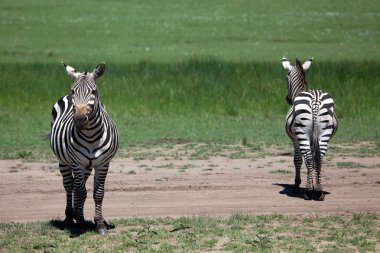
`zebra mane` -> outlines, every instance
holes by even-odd
[[[300,77],[304,83],[306,87],[306,91],[307,89],[307,83],[305,71],[303,68],[302,64],[298,59],[297,57],[296,62],[296,66],[295,66],[299,72],[300,73]]]

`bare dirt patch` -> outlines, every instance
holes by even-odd
[[[367,156],[365,152],[342,152],[341,147],[328,154],[328,158],[323,167],[323,179],[324,189],[327,193],[325,202],[303,201],[303,190],[298,194],[294,194],[291,187],[294,181],[293,158],[287,151],[292,150],[271,149],[256,151],[245,147],[222,150],[206,156],[195,156],[199,147],[195,146],[191,151],[182,144],[177,144],[170,148],[142,149],[134,152],[138,155],[113,160],[106,182],[106,193],[103,208],[103,213],[107,219],[137,216],[146,216],[150,217],[167,216],[173,217],[199,215],[216,216],[224,216],[236,213],[256,214],[279,213],[285,214],[320,215],[336,213],[368,212],[379,213],[380,206],[380,154],[372,151]],[[65,194],[56,162],[47,161],[39,162],[31,162],[23,160],[1,160],[0,165],[0,221],[22,222],[26,221],[59,219],[64,218]],[[94,212],[94,203],[92,199],[93,177],[91,176],[87,182],[88,196],[85,206],[85,215],[87,219],[92,219]],[[306,168],[302,168],[303,188],[306,180]]]

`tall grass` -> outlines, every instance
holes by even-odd
[[[272,63],[259,62],[241,63],[235,63],[212,60],[193,60],[180,63],[167,64],[153,63],[146,63],[110,66],[109,79],[106,81],[115,85],[105,89],[104,93],[111,92],[117,93],[117,97],[112,96],[114,102],[125,100],[127,108],[133,109],[128,113],[139,115],[137,116],[159,113],[187,115],[191,114],[202,115],[209,114],[225,116],[240,116],[284,114],[289,108],[287,104],[283,103],[287,91],[285,79],[286,73],[282,68],[280,62]],[[377,97],[380,93],[379,76],[375,75],[380,66],[377,62],[315,62],[307,75],[310,89],[323,89],[329,92],[336,100],[338,113],[340,118],[372,117],[376,116],[377,106]],[[126,113],[125,110],[116,106],[115,110],[122,109],[121,112]]]
[[[282,67],[280,62],[258,62],[236,63],[207,59],[193,59],[188,61],[173,63],[159,63],[143,62],[132,64],[109,64],[105,74],[98,82],[101,97],[107,109],[119,126],[122,138],[122,145],[135,142],[152,142],[165,137],[185,138],[195,141],[211,141],[235,143],[245,136],[254,141],[267,144],[280,144],[288,141],[283,131],[284,118],[289,107],[285,100],[287,91],[285,78],[286,72]],[[48,144],[39,140],[39,133],[49,131],[51,107],[57,99],[69,92],[72,80],[68,77],[60,64],[2,64],[0,75],[2,82],[0,87],[1,149],[3,157],[14,157],[16,150],[36,150],[42,152],[48,149]],[[379,126],[380,122],[378,100],[380,93],[379,76],[374,74],[380,67],[379,62],[321,62],[315,61],[307,74],[309,88],[316,88],[328,91],[335,100],[337,113],[341,122],[337,140],[343,142],[378,139],[380,134]],[[92,70],[94,66],[70,63],[79,70]]]

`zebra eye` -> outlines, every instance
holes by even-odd
[[[96,95],[97,91],[98,90],[92,90],[91,94],[94,95]]]

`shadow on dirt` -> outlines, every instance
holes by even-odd
[[[272,184],[275,185],[283,187],[283,189],[278,193],[283,194],[285,194],[290,197],[304,199],[304,196],[306,189],[301,187],[298,191],[294,191],[293,189],[293,185],[291,184],[285,184],[276,183]],[[331,193],[329,192],[324,191],[325,196]]]
[[[49,224],[56,228],[60,230],[65,230],[69,231],[71,239],[79,236],[88,232],[96,232],[96,226],[94,222],[92,221],[85,221],[84,225],[80,227],[74,223],[65,221],[65,220],[56,219],[50,221]],[[107,230],[114,229],[116,225],[106,223]]]

